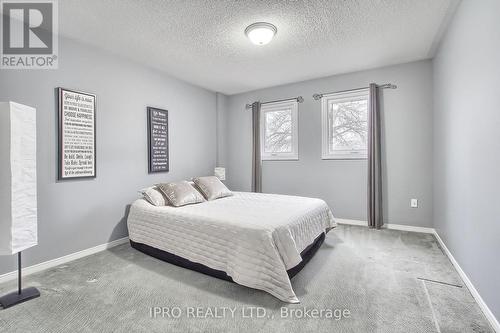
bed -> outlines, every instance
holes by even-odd
[[[290,280],[305,264],[320,246],[325,234],[336,226],[332,213],[324,201],[319,199],[284,195],[238,192],[234,192],[233,196],[182,207],[163,206],[159,207],[152,205],[143,199],[138,199],[132,204],[127,221],[131,245],[138,250],[171,263],[235,282],[241,285],[265,291],[285,302],[299,303]]]

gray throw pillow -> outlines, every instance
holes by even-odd
[[[208,176],[206,177],[197,177],[193,179],[194,182],[198,188],[208,201],[234,195],[217,177],[213,176]]]
[[[167,198],[171,205],[176,207],[204,202],[205,200],[201,194],[191,185],[186,181],[181,181],[179,182],[162,184],[158,185],[160,190]]]
[[[144,199],[150,203],[155,206],[164,206],[168,205],[168,202],[165,196],[159,190],[156,186],[152,186],[144,189],[139,190],[139,192],[143,197]]]

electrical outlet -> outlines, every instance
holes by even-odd
[[[411,199],[410,202],[410,207],[413,208],[418,208],[418,199]]]

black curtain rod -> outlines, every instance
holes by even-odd
[[[325,95],[337,93],[341,93],[355,91],[367,89],[370,87],[361,87],[363,88],[358,88],[345,90],[318,94],[320,93],[313,94],[313,98],[316,100],[319,100]],[[378,88],[383,89],[397,89],[397,85],[389,83],[386,84],[378,85],[377,86]]]
[[[299,97],[283,99],[279,100],[275,100],[271,101],[263,102],[260,104],[265,104],[272,103],[288,101],[296,100],[298,103],[302,103],[304,100],[305,99],[301,96],[297,96]],[[246,109],[250,109],[252,108],[252,104],[246,104]]]

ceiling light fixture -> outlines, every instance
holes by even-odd
[[[252,43],[256,45],[264,45],[269,43],[273,38],[277,32],[277,27],[272,24],[264,22],[258,22],[250,25],[245,29],[245,33]]]

